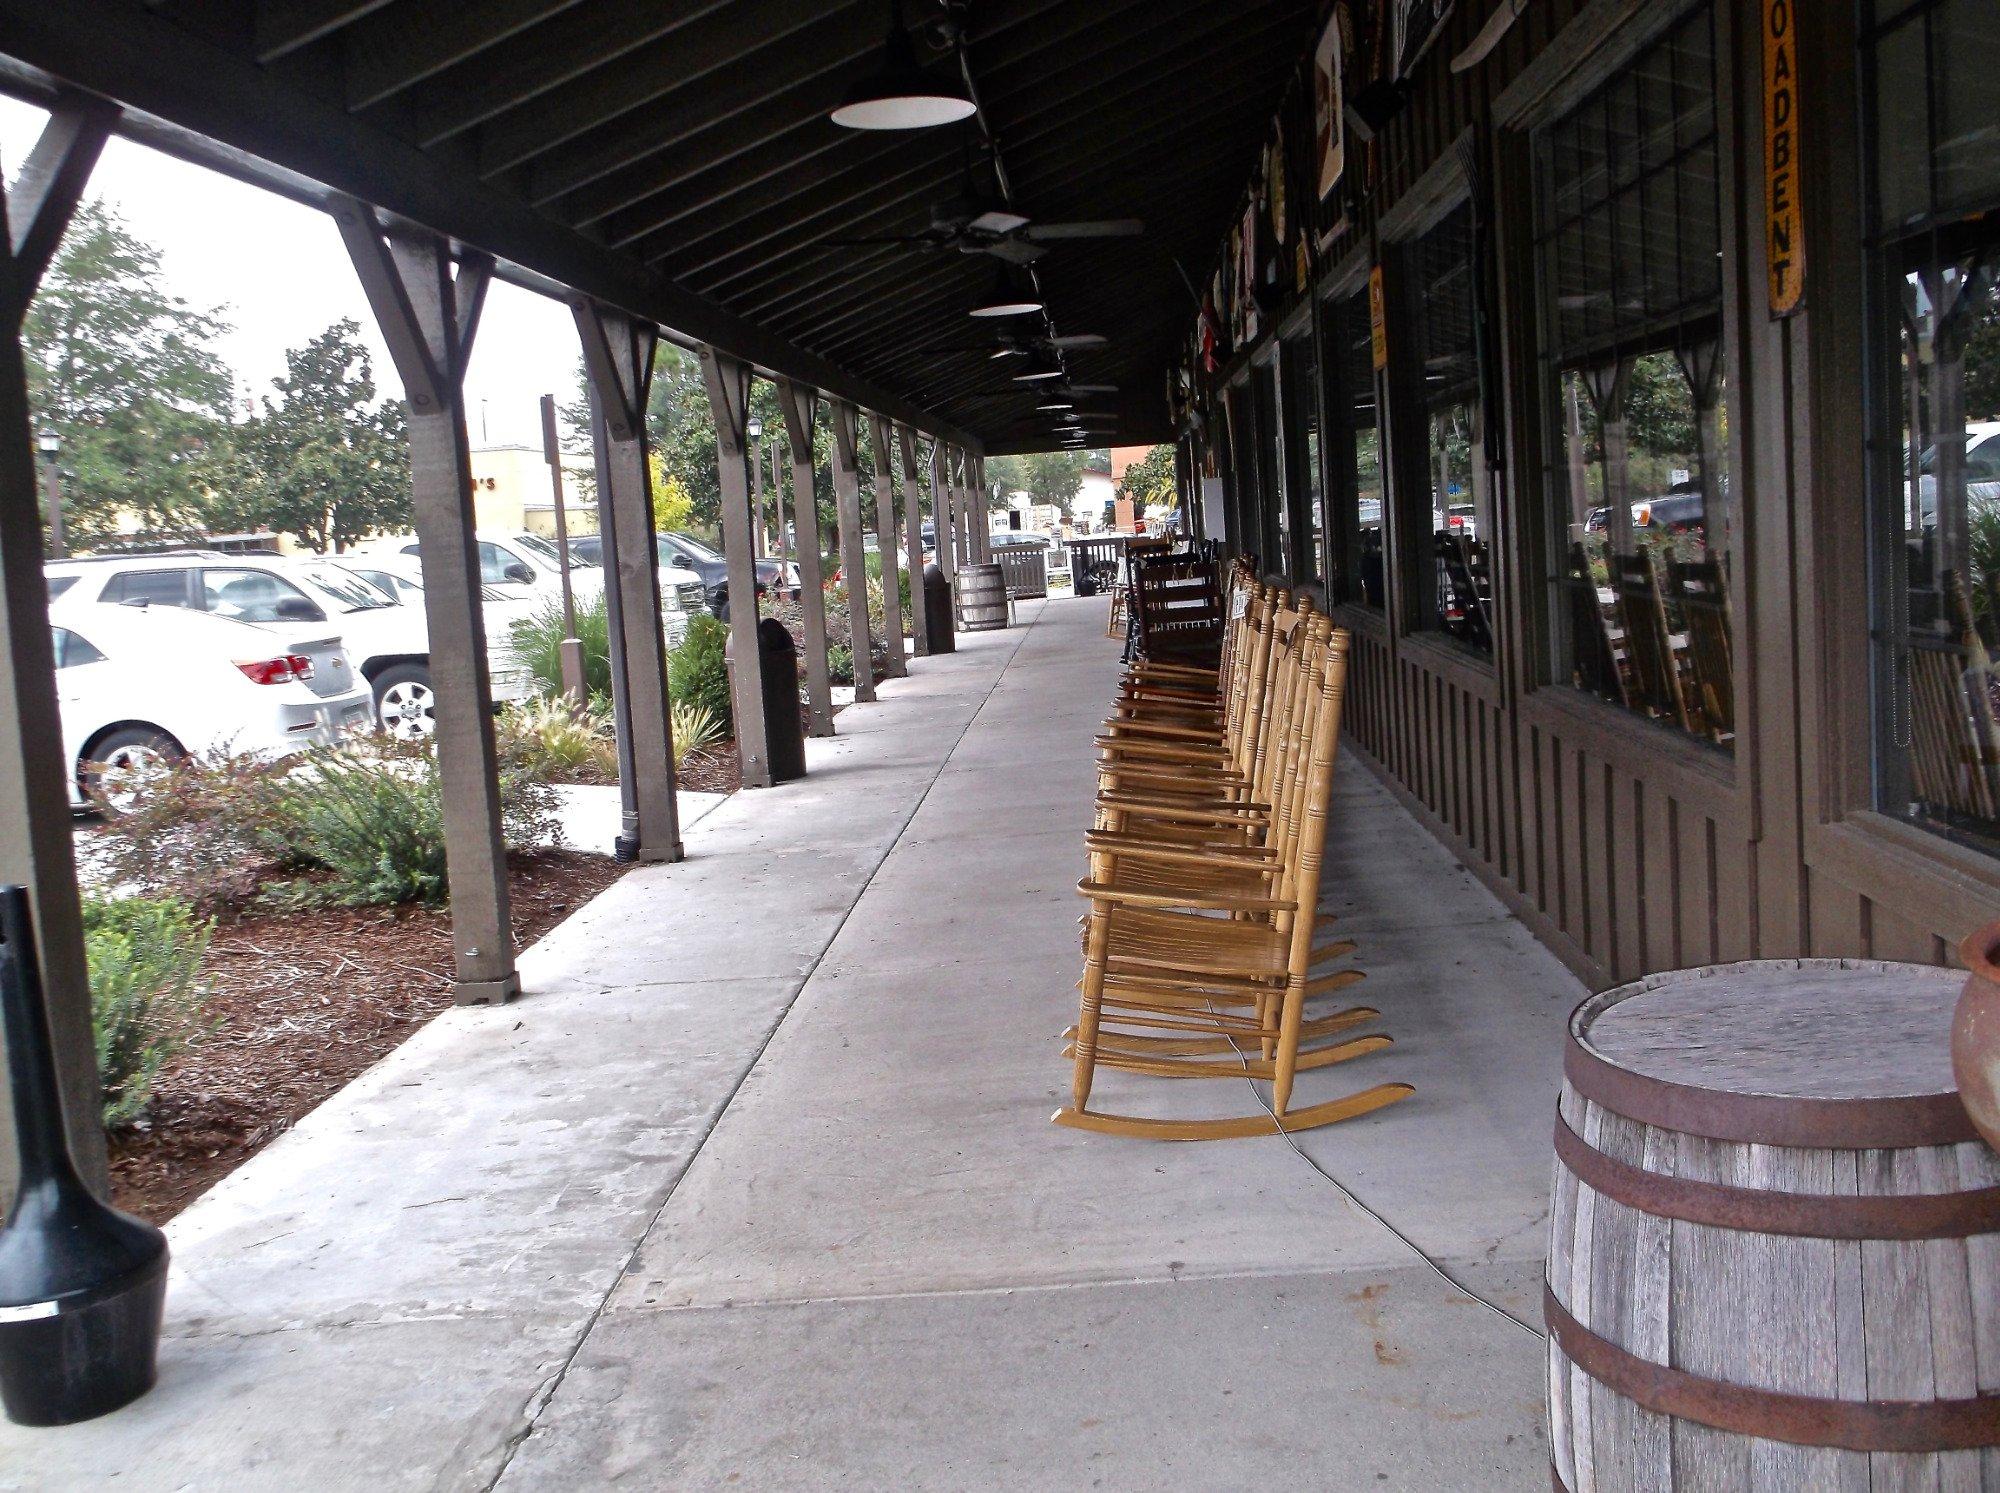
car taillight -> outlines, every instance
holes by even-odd
[[[289,682],[309,680],[313,674],[313,665],[310,657],[300,654],[286,654],[260,660],[236,660],[235,665],[251,682],[261,685],[273,685]]]

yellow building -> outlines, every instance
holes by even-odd
[[[476,519],[479,529],[519,531],[550,537],[555,534],[555,516],[549,469],[540,448],[523,445],[496,445],[471,449],[470,455]],[[564,455],[564,487],[566,526],[571,535],[598,533],[593,463],[587,455]]]

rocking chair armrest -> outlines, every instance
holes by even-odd
[[[1135,674],[1156,675],[1163,678],[1176,678],[1202,682],[1213,682],[1221,676],[1219,669],[1204,666],[1175,663],[1169,661],[1152,659],[1140,659],[1133,662],[1127,670],[1128,677]]]
[[[1248,800],[1177,798],[1171,795],[1115,789],[1099,794],[1096,805],[1101,809],[1130,810],[1161,817],[1247,828],[1261,828],[1269,820],[1270,806]]]
[[[1114,735],[1096,737],[1093,744],[1107,756],[1136,755],[1163,761],[1222,763],[1228,761],[1232,754],[1221,744],[1142,740]]]
[[[1199,726],[1181,725],[1152,720],[1137,720],[1116,719],[1105,722],[1106,730],[1121,737],[1150,738],[1198,742],[1211,745],[1220,745],[1222,732],[1219,727],[1214,729]]]
[[[1169,765],[1140,760],[1128,762],[1099,762],[1100,794],[1126,791],[1134,786],[1142,790],[1148,785],[1156,785],[1165,790],[1165,796],[1186,796],[1197,802],[1222,801],[1233,803],[1251,791],[1251,785],[1232,769],[1217,768],[1192,780],[1186,772],[1171,772]],[[1101,783],[1104,777],[1116,778],[1109,786]]]
[[[1168,892],[1123,888],[1086,879],[1078,883],[1079,894],[1093,901],[1169,910],[1265,913],[1296,912],[1296,902],[1290,899],[1217,894]]]
[[[1086,834],[1086,848],[1091,851],[1164,863],[1217,866],[1273,872],[1279,869],[1274,848],[1265,846],[1193,846],[1161,840],[1131,831],[1093,830]]]

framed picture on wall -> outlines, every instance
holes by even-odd
[[[1341,72],[1345,56],[1340,11],[1338,7],[1328,19],[1315,51],[1314,64],[1314,95],[1318,197],[1323,203],[1335,192],[1344,168],[1344,126]]]

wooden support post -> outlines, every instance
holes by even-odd
[[[716,429],[718,468],[730,607],[731,700],[741,782],[746,788],[772,785],[769,725],[764,709],[758,632],[759,618],[755,597],[755,561],[750,532],[748,456],[746,432],[750,371],[743,362],[704,345],[699,353]]]
[[[910,575],[911,629],[914,654],[928,657],[929,651],[927,596],[924,587],[924,549],[921,531],[922,507],[915,431],[908,426],[898,426],[897,430],[904,512],[904,529]]]
[[[492,272],[491,257],[468,252],[459,259],[455,276],[450,246],[442,236],[418,229],[387,234],[373,207],[343,196],[329,204],[404,388],[408,408],[413,502],[437,707],[435,745],[440,771],[455,967],[454,997],[462,1004],[503,1002],[517,992],[487,654],[462,383]]]
[[[678,825],[675,770],[646,423],[658,329],[595,301],[581,297],[571,305],[579,332],[592,413],[611,660],[621,740],[620,769],[625,786],[622,837],[640,861],[669,862],[685,858]]]
[[[837,538],[846,597],[856,702],[876,700],[872,663],[872,645],[868,614],[868,591],[858,469],[858,413],[852,404],[837,399],[830,404],[833,433],[832,457],[838,529]]]
[[[47,603],[36,452],[19,333],[30,301],[72,215],[116,115],[114,109],[95,100],[64,98],[57,104],[16,180],[0,197],[0,313],[6,325],[0,340],[0,882],[22,884],[29,892],[48,1018],[71,1155],[88,1185],[101,1196],[109,1185],[67,786],[72,767],[64,751]],[[11,1205],[19,1170],[4,1063],[0,1065],[0,1205]]]
[[[955,594],[957,568],[956,505],[950,470],[951,448],[942,442],[934,442],[932,447],[931,484],[936,557],[944,578]]]
[[[986,485],[984,456],[971,458],[973,507],[973,531],[978,551],[979,563],[988,564],[992,562],[991,526],[992,516],[989,492]]]
[[[882,574],[881,581],[884,600],[885,668],[888,678],[907,675],[901,599],[903,568],[899,560],[900,530],[896,521],[894,495],[895,482],[893,437],[890,424],[884,416],[869,415],[875,508],[875,521]]]
[[[822,568],[823,546],[814,486],[814,419],[817,390],[782,379],[777,382],[792,460],[797,559],[800,573],[810,736],[834,735],[826,640]]]

